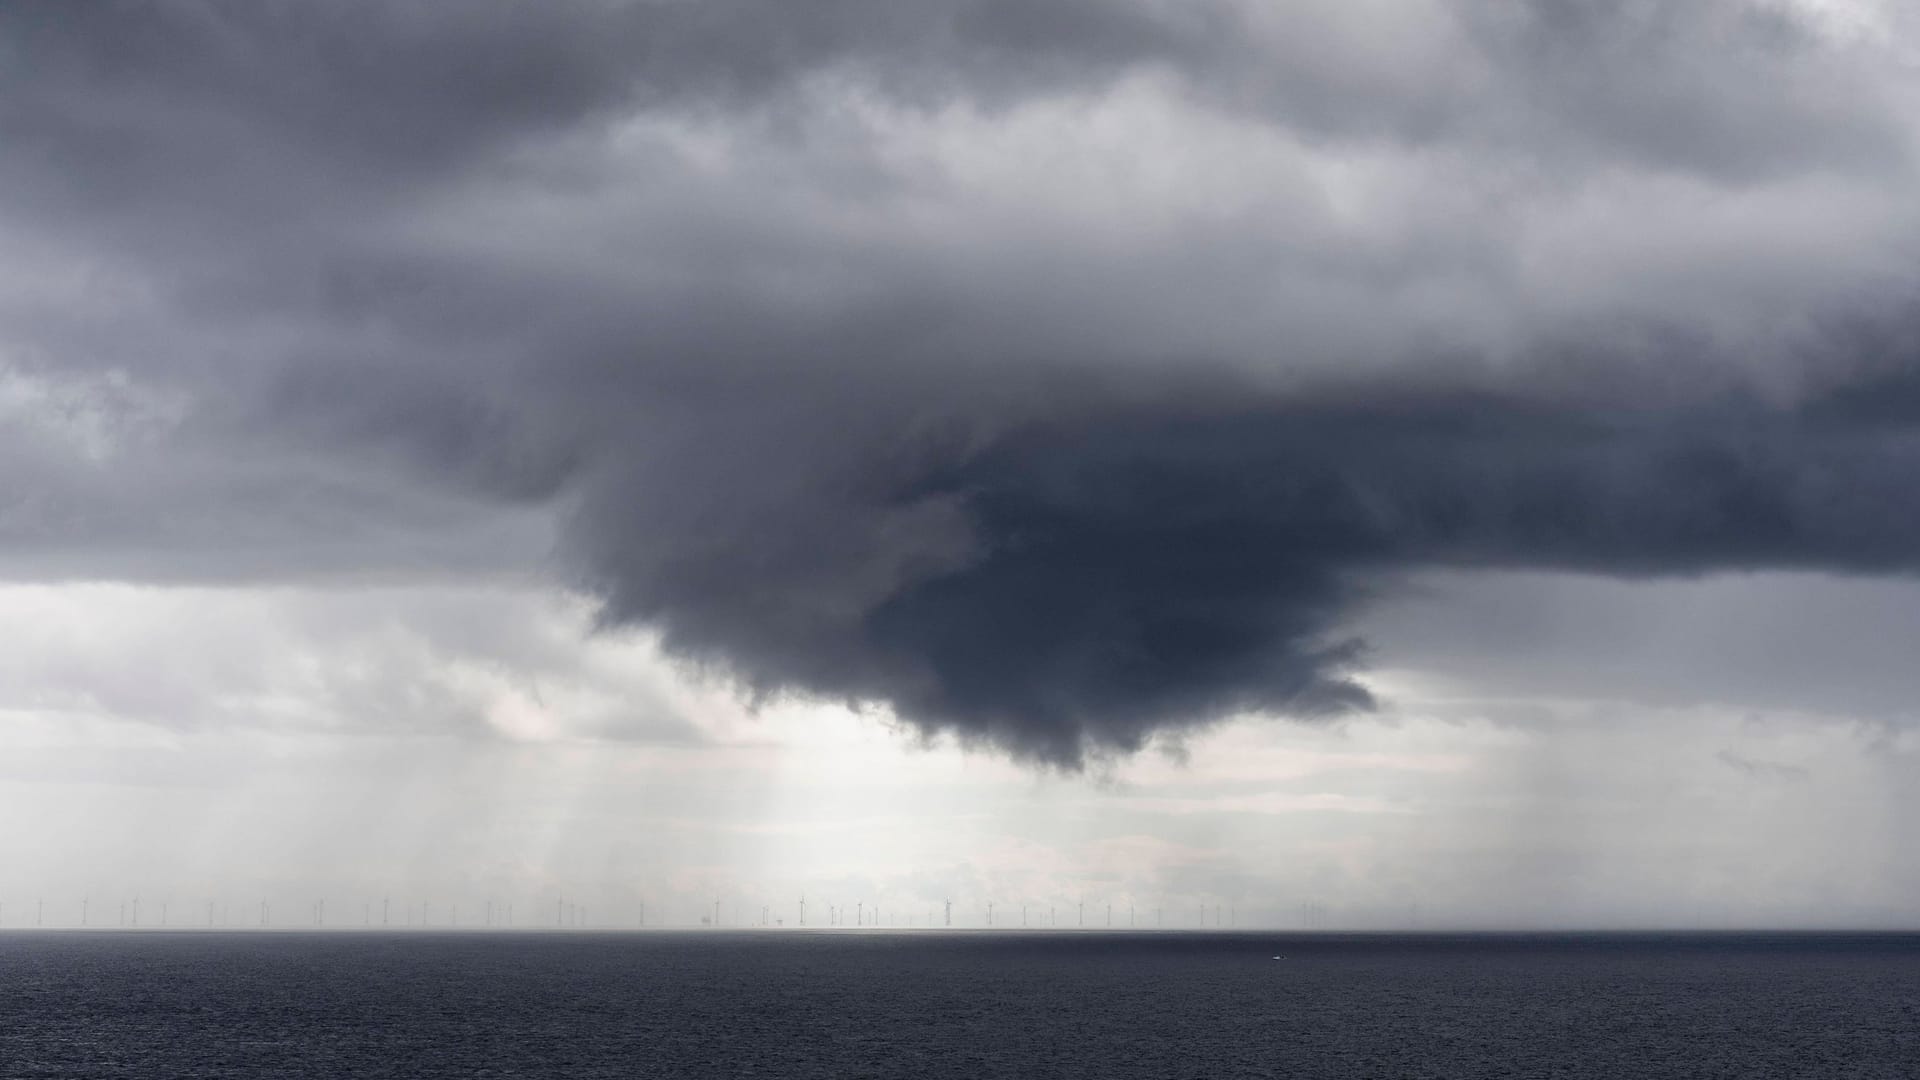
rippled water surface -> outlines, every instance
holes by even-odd
[[[525,934],[23,933],[0,935],[0,1076],[15,1077],[1071,1077],[1920,1077],[1920,936],[1379,936],[841,933]]]

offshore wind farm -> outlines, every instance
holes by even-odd
[[[1200,905],[1191,921],[1169,923],[1157,916],[1151,928],[1139,925],[1133,901],[1127,902],[1125,922],[1115,927],[1109,902],[1105,922],[1089,928],[1084,920],[1084,901],[1077,901],[1079,921],[1064,927],[1057,922],[1057,905],[1020,904],[1021,918],[1017,925],[994,919],[995,900],[958,904],[943,900],[936,910],[911,901],[894,906],[857,900],[845,905],[816,899],[829,913],[826,923],[807,926],[805,898],[783,909],[757,894],[686,908],[677,920],[655,903],[651,923],[646,899],[610,900],[588,905],[557,891],[550,900],[486,896],[467,909],[475,914],[462,921],[459,901],[446,897],[416,899],[382,894],[379,899],[323,897],[308,901],[304,918],[275,920],[275,898],[242,899],[209,898],[199,902],[204,918],[170,919],[171,900],[159,901],[160,915],[141,923],[139,900],[118,901],[118,915],[109,922],[90,915],[95,898],[35,897],[28,918],[9,922],[6,905],[0,902],[0,930],[347,931],[589,931],[600,933],[653,930],[843,930],[862,931],[945,930],[1012,932],[1024,930],[1126,932],[1139,931],[1215,931],[1243,929],[1238,906]],[[1341,929],[1319,904],[1249,910],[1245,929],[1295,931]],[[1405,911],[1406,923],[1358,921],[1350,929],[1418,930],[1418,906]],[[544,917],[514,919],[516,899],[524,911],[546,912]],[[327,916],[329,898],[337,911],[358,911],[357,917]],[[1029,907],[1046,911],[1039,922],[1028,922]]]

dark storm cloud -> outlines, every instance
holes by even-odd
[[[319,167],[335,179],[374,188],[461,164],[499,142],[571,125],[626,102],[648,108],[696,97],[723,109],[780,92],[811,72],[843,64],[872,72],[893,90],[932,96],[1081,79],[1140,61],[1192,51],[1190,24],[1202,29],[1223,18],[1221,5],[1200,5],[1194,15],[1169,7],[1070,0],[1028,5],[1001,0],[837,0],[787,6],[735,0],[636,2],[588,0],[536,5],[487,0],[452,7],[413,0],[243,4],[195,0],[80,5],[24,0],[3,12],[11,147],[77,170],[76,194],[136,199],[156,176],[179,182],[259,179],[235,159],[210,172],[204,153],[236,158],[248,147],[283,157],[261,168]]]
[[[792,476],[773,483],[791,502],[743,510],[752,493],[708,488],[710,516],[693,518],[677,549],[662,543],[671,519],[606,514],[620,483],[595,492],[575,539],[602,570],[613,613],[663,626],[670,646],[731,665],[767,689],[791,686],[894,704],[906,717],[990,739],[1046,759],[1074,761],[1092,745],[1133,749],[1158,730],[1242,710],[1320,711],[1367,706],[1368,693],[1347,677],[1361,654],[1357,643],[1326,640],[1330,628],[1392,573],[1412,567],[1543,568],[1639,576],[1775,567],[1908,572],[1920,557],[1920,508],[1909,492],[1920,461],[1920,429],[1850,432],[1756,406],[1609,417],[1575,407],[1440,397],[1389,410],[1348,405],[1212,403],[1121,408],[1075,420],[1053,417],[925,467],[837,469],[816,496]]]
[[[637,108],[752,109],[828,72],[892,99],[934,109],[958,101],[1004,107],[1038,93],[1085,88],[1145,67],[1176,71],[1199,90],[1276,124],[1320,136],[1520,145],[1527,157],[1581,152],[1730,176],[1779,168],[1884,164],[1905,154],[1899,106],[1867,73],[1818,47],[1804,24],[1775,7],[1718,0],[1605,7],[1552,0],[1513,4],[1311,1],[1281,6],[1081,0],[833,0],[787,5],[745,0],[580,0],[535,6],[491,0],[459,5],[351,0],[319,5],[204,1],[78,4],[23,0],[0,10],[0,130],[8,139],[9,170],[50,168],[59,199],[81,207],[200,209],[230,221],[312,200],[306,211],[326,216],[474,161],[489,150]]]
[[[711,664],[751,688],[888,704],[908,722],[1067,765],[1242,709],[1314,714],[1369,705],[1341,619],[1404,571],[1437,566],[1671,576],[1759,566],[1906,572],[1920,541],[1910,302],[1916,236],[1899,49],[1833,38],[1779,4],[1691,4],[891,2],[7,5],[0,12],[0,223],[17,255],[0,257],[1,551],[13,576],[247,577],[514,567],[539,554],[528,516],[558,513],[570,573],[605,599],[607,619],[656,627],[673,653]]]

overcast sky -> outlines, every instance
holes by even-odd
[[[752,921],[863,903],[898,924],[954,901],[956,923],[1115,917],[1193,926],[1216,904],[1248,926],[1913,925],[1920,920],[1920,340],[1920,17],[1893,0],[816,0],[662,0],[10,3],[0,4],[0,822],[0,923],[115,922],[138,895],[144,919],[307,922],[320,899],[334,924],[503,910],[550,921],[563,895],[598,923]]]

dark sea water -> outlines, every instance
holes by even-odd
[[[0,935],[0,1077],[1137,1077],[1920,1078],[1920,937],[1873,935],[1576,936],[827,933],[486,934],[62,933]]]

